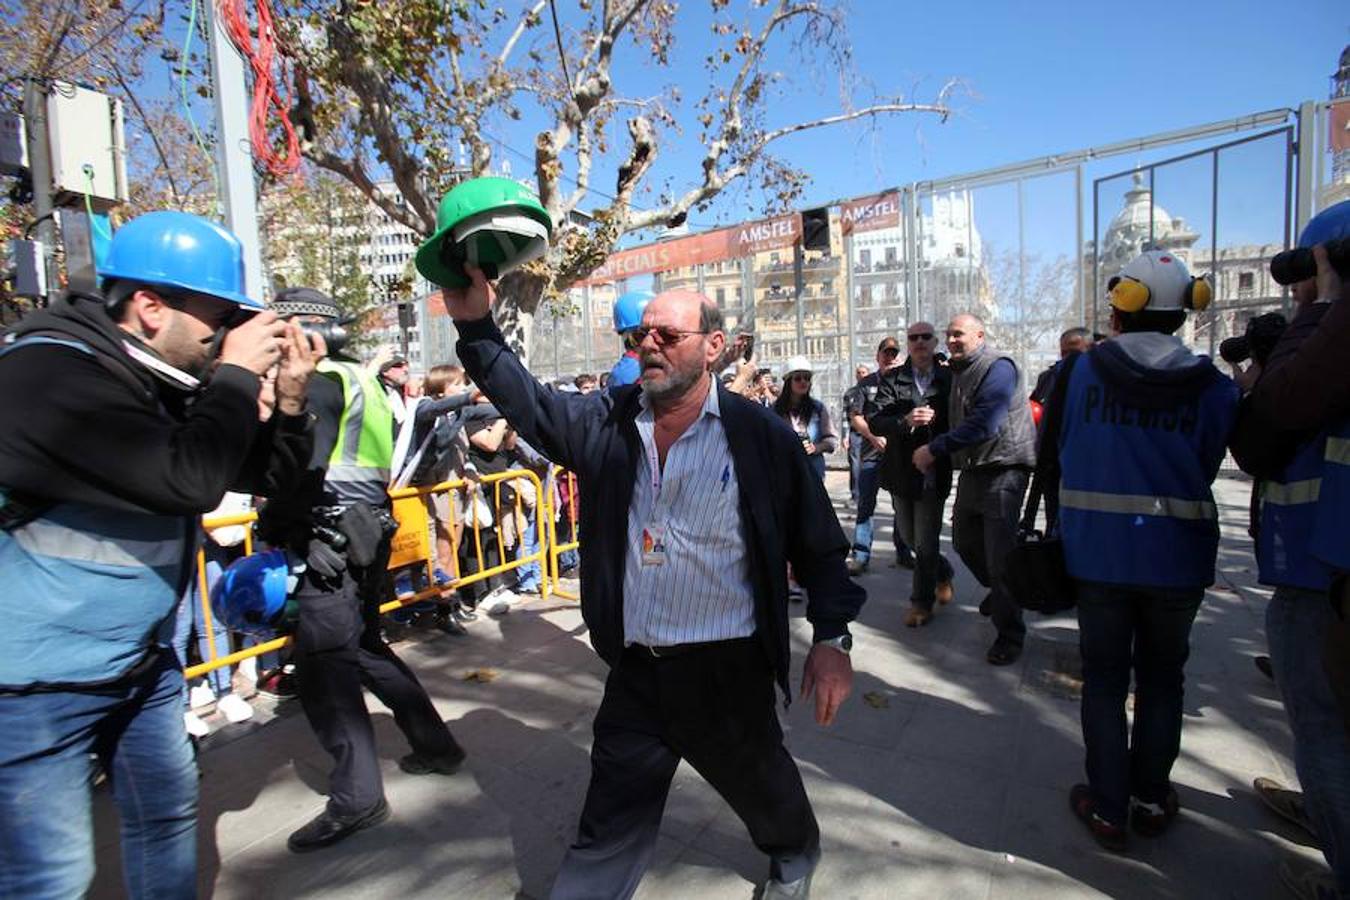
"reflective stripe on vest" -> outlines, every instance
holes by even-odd
[[[1316,503],[1319,499],[1322,481],[1321,477],[1286,483],[1268,481],[1262,483],[1260,499],[1262,503],[1269,503],[1284,506],[1292,506]]]
[[[1068,489],[1060,489],[1060,506],[1091,511],[1132,515],[1162,516],[1179,519],[1196,520],[1217,520],[1217,507],[1213,502],[1167,497],[1110,493]]]
[[[1332,428],[1326,439],[1322,470],[1322,487],[1315,516],[1310,551],[1314,557],[1336,572],[1350,572],[1350,418],[1346,418],[1339,426]]]
[[[1329,572],[1314,556],[1312,547],[1319,499],[1323,491],[1323,475],[1325,438],[1320,435],[1301,444],[1276,478],[1264,480],[1259,484],[1259,524],[1256,537],[1256,554],[1260,580],[1263,584],[1323,591],[1329,585]]]
[[[337,440],[330,455],[327,480],[332,481],[388,483],[393,456],[393,413],[383,389],[376,379],[356,364],[325,360],[320,363],[320,371],[331,373],[339,377],[343,389],[344,407],[338,430]]]

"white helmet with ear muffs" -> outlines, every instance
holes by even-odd
[[[1143,310],[1164,311],[1203,310],[1211,303],[1213,292],[1206,278],[1192,278],[1185,264],[1170,251],[1150,250],[1133,259],[1108,285],[1110,303],[1117,310],[1127,313],[1135,313]]]

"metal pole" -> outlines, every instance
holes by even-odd
[[[804,316],[802,293],[804,280],[803,269],[803,252],[800,240],[793,244],[794,300],[796,311],[796,330],[797,340],[796,345],[799,353],[806,356]]]
[[[1316,180],[1317,132],[1316,103],[1308,100],[1300,104],[1297,115],[1298,133],[1298,171],[1294,234],[1301,233],[1314,211],[1314,188]]]
[[[23,105],[27,131],[27,143],[37,238],[42,243],[42,264],[46,275],[47,295],[42,299],[44,305],[57,295],[59,280],[54,266],[55,232],[53,217],[54,211],[51,192],[52,178],[46,114],[46,89],[34,79],[27,79],[24,86]]]
[[[1217,252],[1217,246],[1219,175],[1219,153],[1217,149],[1212,152],[1211,240],[1211,264],[1214,290],[1216,295],[1214,299],[1218,300],[1217,292],[1221,283],[1219,259]],[[1215,302],[1210,321],[1209,356],[1214,357],[1216,352],[1218,323],[1220,319],[1217,301]]]
[[[847,330],[848,350],[846,358],[848,367],[846,372],[850,373],[856,370],[856,330],[853,286],[854,250],[852,234],[843,235],[843,256],[844,270],[841,287],[844,292],[844,308],[847,319]],[[848,380],[847,374],[845,380],[846,384]]]
[[[1083,229],[1083,169],[1081,163],[1075,167],[1075,216],[1076,228],[1075,269],[1076,281],[1075,290],[1077,305],[1079,310],[1078,323],[1085,324],[1087,320],[1086,299],[1084,280],[1083,251],[1085,247]]]
[[[257,301],[265,299],[253,166],[249,133],[249,108],[243,59],[219,25],[213,3],[207,2],[205,6],[209,28],[212,77],[217,121],[217,157],[223,194],[218,200],[222,203],[227,226],[243,244],[246,293]]]
[[[1094,181],[1093,212],[1094,239],[1093,244],[1092,279],[1090,326],[1095,334],[1099,331],[1097,326],[1098,304],[1097,292],[1099,281],[1099,267],[1101,252],[1100,242],[1099,203],[1100,181]]]

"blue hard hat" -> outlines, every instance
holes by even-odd
[[[643,311],[654,295],[651,291],[643,290],[637,290],[623,294],[614,302],[613,311],[614,330],[618,333],[622,334],[639,326],[641,322]]]
[[[274,549],[238,559],[228,566],[212,588],[210,598],[213,611],[218,620],[231,630],[255,634],[272,632],[282,617],[287,602],[290,567],[285,550]]]
[[[1350,199],[1333,205],[1321,211],[1308,222],[1300,236],[1298,243],[1299,248],[1308,248],[1335,239],[1350,236]]]
[[[210,220],[188,213],[173,211],[155,211],[140,216],[126,223],[115,232],[98,274],[105,288],[109,280],[118,279],[176,289],[214,297],[252,309],[265,309],[265,304],[246,295],[243,246],[234,234]]]

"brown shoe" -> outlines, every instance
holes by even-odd
[[[933,613],[917,607],[911,607],[906,618],[905,623],[906,627],[915,628],[926,625],[933,617]]]
[[[936,598],[938,603],[942,605],[948,605],[954,598],[954,588],[950,581],[938,582],[936,589]]]

